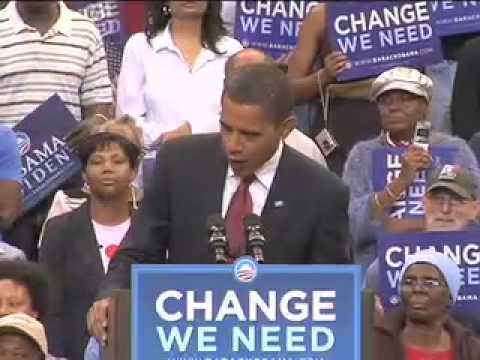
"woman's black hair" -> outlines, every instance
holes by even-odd
[[[99,132],[87,137],[76,149],[82,164],[82,169],[85,170],[89,159],[94,152],[105,148],[112,144],[118,144],[126,154],[129,160],[130,166],[133,169],[137,167],[139,163],[141,154],[141,150],[139,146],[130,141],[125,136],[110,132]]]
[[[222,54],[217,47],[217,42],[228,33],[221,16],[221,1],[207,1],[207,8],[202,20],[202,29],[201,40],[202,46],[212,51],[217,54]],[[148,7],[145,34],[149,42],[159,31],[163,31],[166,27],[171,18],[171,13],[169,5],[168,6],[169,1],[155,1],[149,3]]]
[[[47,313],[48,299],[48,280],[47,273],[44,267],[37,263],[20,260],[12,261],[2,260],[0,263],[0,280],[10,280],[25,287],[29,294],[32,305],[32,309],[38,313],[38,319],[41,323],[44,321]]]

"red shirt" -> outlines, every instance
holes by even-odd
[[[406,347],[406,359],[409,360],[455,360],[454,353],[452,349],[446,351],[438,352],[428,352],[410,347]]]

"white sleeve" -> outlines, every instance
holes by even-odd
[[[142,59],[142,54],[146,49],[146,42],[145,35],[141,33],[136,33],[126,43],[123,56],[121,69],[118,80],[117,89],[116,114],[117,117],[127,114],[136,119],[142,119],[146,112],[146,106],[144,100],[144,92],[145,76],[144,65]],[[138,121],[137,125],[143,129],[143,121]]]

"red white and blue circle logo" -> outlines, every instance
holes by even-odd
[[[234,264],[234,276],[239,282],[246,283],[252,282],[256,277],[258,272],[257,268],[257,264],[250,256],[244,256],[246,257],[241,257],[237,259],[237,260]]]
[[[29,151],[31,146],[31,142],[30,138],[27,133],[20,131],[16,131],[18,132],[15,132],[17,140],[17,145],[21,156],[25,155]]]

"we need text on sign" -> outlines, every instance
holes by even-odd
[[[257,265],[251,258],[243,257],[233,265],[134,265],[132,276],[132,305],[133,335],[132,358],[145,360],[154,359],[177,360],[240,360],[244,359],[293,360],[326,360],[345,359],[360,360],[361,353],[360,314],[360,268],[353,266],[289,265]]]

